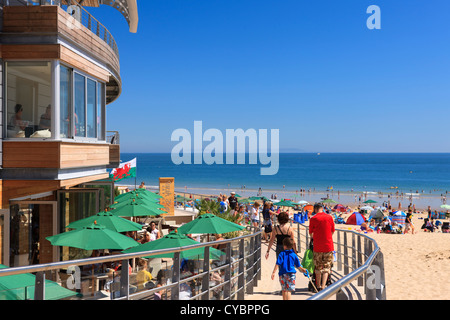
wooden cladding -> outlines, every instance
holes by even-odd
[[[86,54],[99,61],[108,65],[118,78],[120,74],[120,65],[119,58],[108,44],[90,30],[82,25],[74,18],[58,6],[5,6],[3,9],[3,28],[2,33],[11,36],[24,34],[40,36],[43,35],[56,35],[60,38],[67,39],[83,50]],[[21,43],[14,44],[10,40],[10,44],[1,46],[1,58],[6,59],[59,59],[73,67],[81,70],[105,82],[110,80],[110,72],[73,51],[64,45],[43,43],[43,44],[24,44],[21,37]]]
[[[68,142],[50,141],[3,141],[3,168],[45,168],[62,169],[86,167],[101,166],[110,166],[110,149],[111,145],[107,144],[72,143]]]

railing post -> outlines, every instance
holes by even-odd
[[[129,267],[129,260],[123,260],[121,265],[120,280],[120,297],[124,297],[129,298],[129,270],[128,265]]]
[[[45,300],[45,273],[43,272],[39,272],[36,274],[35,281],[35,285],[34,300]],[[27,288],[24,289],[27,290]],[[26,295],[26,290],[25,293]]]
[[[224,300],[229,299],[231,294],[231,244],[229,241],[226,245],[226,259],[225,263],[227,266],[224,277],[224,283],[225,281],[224,290]]]
[[[244,247],[245,243],[243,238],[239,242],[239,267],[238,284],[238,288],[237,299],[240,300],[244,300],[245,298],[245,251]]]
[[[298,253],[301,253],[301,246],[300,231],[300,223],[297,223],[297,247]]]
[[[344,232],[344,238],[343,242],[344,248],[344,275],[347,275],[349,272],[348,252],[347,237],[347,232]]]
[[[385,276],[384,263],[384,259],[383,255],[381,251],[379,251],[372,265],[376,266],[378,270],[379,274],[379,278],[378,276],[377,279],[379,283],[377,283],[376,292],[376,298],[379,300],[386,300],[386,289]]]
[[[352,233],[352,271],[356,270],[357,266],[356,268],[356,246],[355,233]]]
[[[255,247],[257,258],[257,275],[256,279],[257,279],[255,286],[257,286],[259,280],[261,280],[261,245],[262,239],[261,233],[256,236],[256,249]]]
[[[172,274],[172,284],[176,284],[175,285],[171,290],[171,300],[179,300],[180,284],[180,253],[179,251],[174,253],[173,263]]]
[[[363,261],[361,243],[361,236],[358,236],[357,246],[358,256],[358,268],[359,268],[363,265]],[[364,279],[362,275],[358,278],[357,282],[358,286],[363,286],[364,284]]]
[[[249,245],[250,245],[249,251],[250,253],[249,258],[249,262],[248,264],[250,267],[247,272],[247,278],[252,280],[250,281],[245,281],[249,284],[246,287],[248,295],[249,294],[253,294],[253,285],[254,265],[255,258],[254,251],[254,237],[252,237],[251,239],[250,237],[250,241]]]
[[[341,233],[342,233],[339,229],[338,231],[337,236],[337,271],[342,271],[342,250]]]
[[[204,255],[203,268],[203,272],[206,272],[206,275],[203,276],[202,281],[202,293],[207,292],[207,293],[202,295],[202,300],[209,300],[210,298],[210,292],[209,288],[210,288],[209,284],[210,278],[210,269],[209,256],[210,248],[211,247],[208,246],[204,247]]]

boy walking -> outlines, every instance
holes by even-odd
[[[294,245],[294,240],[291,238],[285,238],[283,241],[283,250],[278,256],[277,261],[272,274],[271,279],[274,280],[275,274],[279,268],[279,280],[281,285],[282,291],[283,300],[291,300],[291,292],[295,291],[296,269],[297,268],[303,273],[308,272],[301,265],[300,261],[293,249]]]

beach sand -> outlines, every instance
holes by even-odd
[[[420,229],[423,223],[423,218],[427,217],[425,213],[413,214],[413,222],[416,234],[378,234],[374,232],[367,234],[376,241],[384,256],[387,300],[435,300],[450,299],[449,289],[450,277],[450,234],[438,232],[430,233]],[[344,225],[336,225],[337,228],[344,228]],[[355,225],[354,229],[358,229]]]

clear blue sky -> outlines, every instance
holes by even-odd
[[[280,151],[331,152],[450,152],[450,28],[449,23],[450,1],[446,0],[347,0],[343,1],[269,0],[138,0],[139,24],[137,35],[129,33],[126,21],[117,11],[107,7],[93,10],[94,15],[112,32],[119,46],[123,92],[119,99],[107,108],[107,129],[121,131],[121,152],[170,152],[175,143],[170,141],[171,134],[177,127],[193,131],[194,120],[202,120],[205,129],[280,129]],[[373,4],[381,8],[381,30],[369,30],[366,26],[368,6]]]

